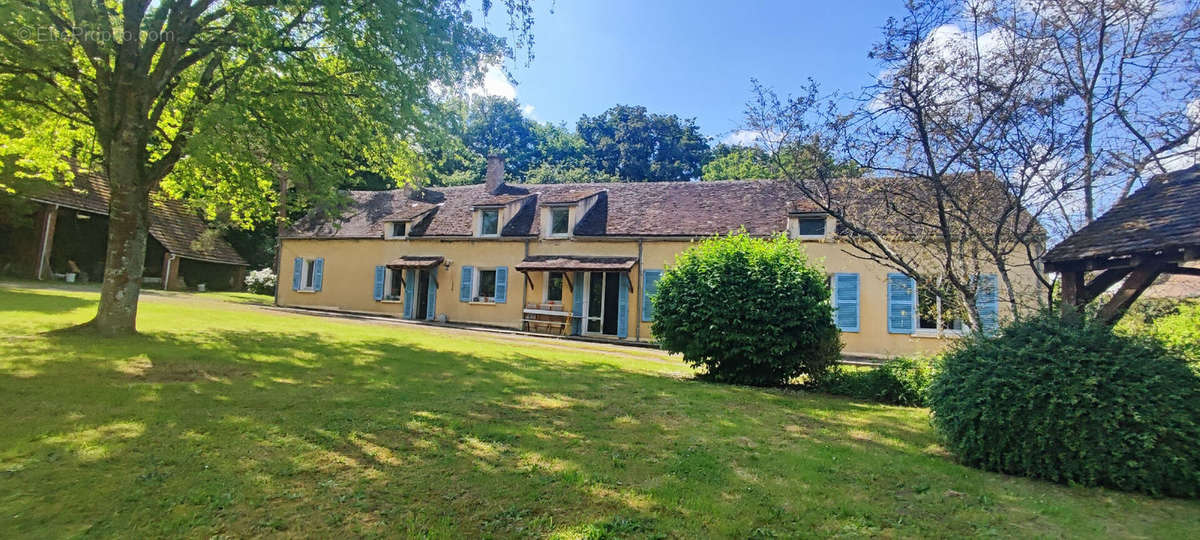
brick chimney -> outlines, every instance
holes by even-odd
[[[495,195],[504,185],[504,175],[505,161],[503,157],[496,155],[490,155],[487,159],[487,166],[485,176],[485,185],[488,192]]]

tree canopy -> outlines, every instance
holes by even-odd
[[[452,88],[480,78],[485,64],[511,54],[515,46],[474,23],[492,4],[485,0],[475,12],[462,0],[351,4],[311,0],[272,2],[174,0],[110,3],[18,0],[0,6],[0,104],[5,128],[0,133],[0,148],[15,157],[12,174],[51,179],[68,173],[68,159],[107,175],[111,188],[108,252],[99,310],[92,326],[106,334],[132,333],[146,246],[149,192],[158,190],[206,201],[210,214],[225,214],[238,223],[270,219],[278,202],[273,185],[282,178],[294,189],[293,205],[336,198],[336,187],[354,172],[365,168],[405,180],[421,173],[417,150],[439,136],[438,88]],[[526,0],[504,1],[522,46],[532,24]]]

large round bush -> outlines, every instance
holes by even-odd
[[[974,336],[948,353],[927,394],[935,425],[951,451],[965,463],[979,468],[1066,483],[1094,485],[1166,495],[1196,497],[1200,492],[1200,379],[1181,361],[1150,340],[1117,335],[1107,326],[1088,320],[1065,319],[1054,313],[1046,313],[1011,324],[996,336]]]
[[[809,263],[799,244],[782,236],[766,239],[755,239],[743,234],[708,239],[683,252],[658,283],[654,304],[653,333],[665,349],[682,355],[689,364],[706,367],[707,376],[718,381],[764,386],[781,384],[802,374],[820,379],[839,358],[841,346],[838,331],[833,324],[829,285],[822,271]]]

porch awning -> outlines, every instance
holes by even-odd
[[[548,255],[544,256],[528,256],[514,267],[520,272],[543,271],[610,271],[629,272],[637,262],[637,257],[608,257]]]
[[[389,261],[386,266],[395,269],[420,268],[432,268],[442,263],[445,259],[440,256],[403,256]]]

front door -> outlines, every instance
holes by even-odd
[[[587,300],[584,314],[586,325],[584,329],[585,333],[599,334],[616,336],[618,332],[618,306],[620,273],[614,272],[588,272]]]
[[[416,296],[416,300],[413,312],[415,320],[424,320],[428,318],[428,302],[429,294],[430,274],[429,270],[417,270]]]

